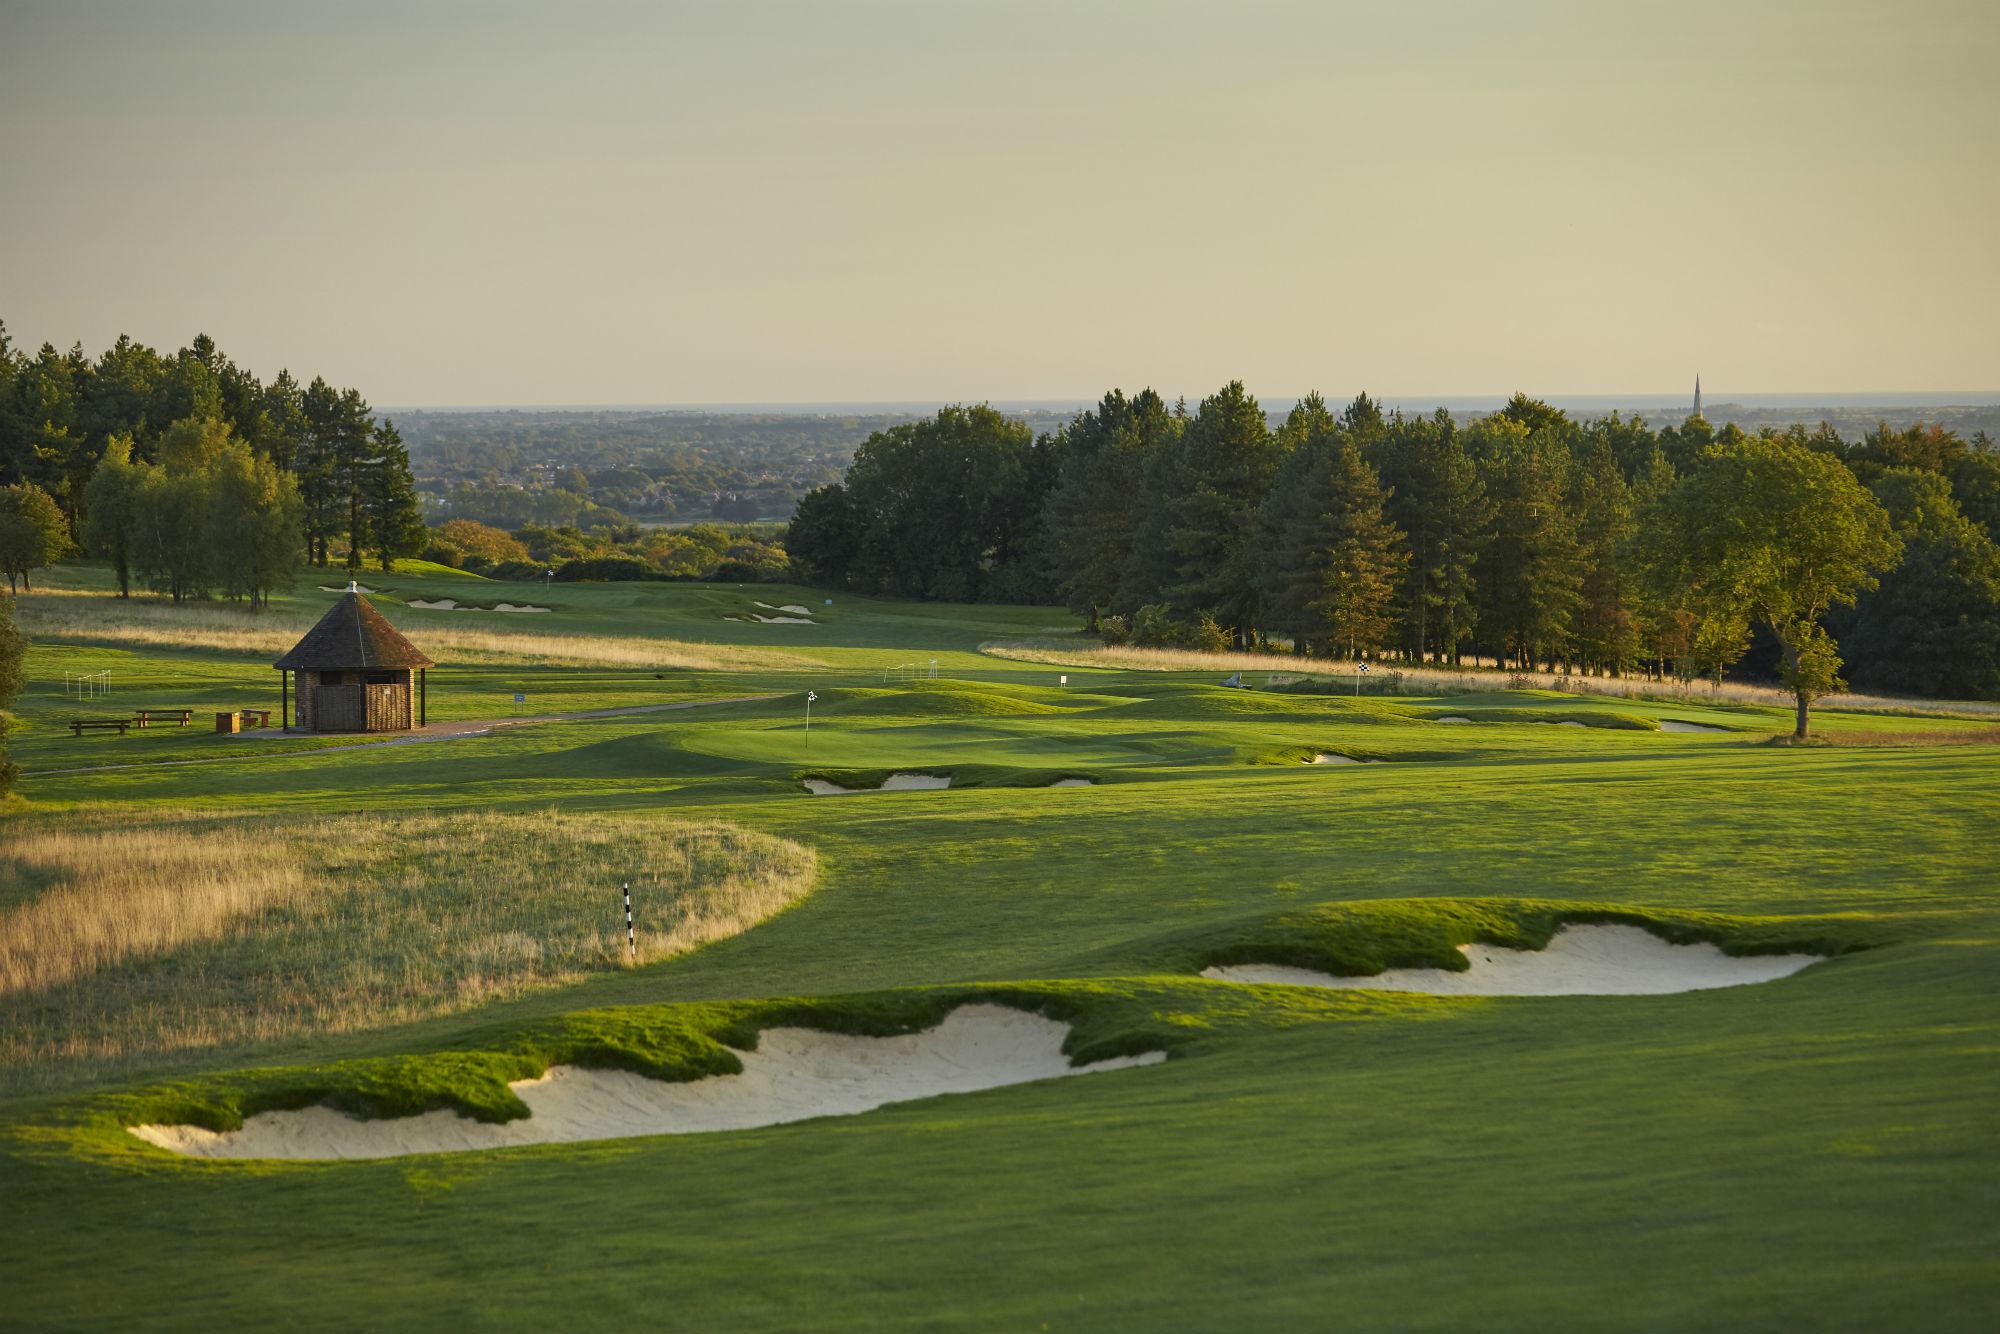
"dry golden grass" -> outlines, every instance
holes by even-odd
[[[119,647],[146,646],[205,649],[275,656],[292,647],[317,619],[316,615],[274,612],[256,614],[219,606],[182,606],[139,600],[124,603],[108,594],[67,591],[37,592],[16,599],[20,627],[31,639]],[[423,645],[460,663],[529,661],[564,666],[603,666],[710,671],[807,669],[823,665],[814,659],[777,650],[697,643],[657,638],[567,634],[426,624],[421,635]]]
[[[165,1053],[371,1028],[451,1011],[628,965],[619,885],[633,881],[641,964],[656,961],[750,928],[805,895],[816,874],[816,855],[802,845],[722,824],[547,812],[276,821],[258,817],[180,819],[137,829],[114,829],[103,815],[72,816],[17,830],[0,856],[0,1088],[48,1088],[149,1063]]]
[[[1399,674],[1405,692],[1445,694],[1482,692],[1515,687],[1697,705],[1710,702],[1791,707],[1792,695],[1780,689],[1733,682],[1683,684],[1635,678],[1608,678],[1515,671],[1477,665],[1458,670],[1386,663],[1373,665],[1375,672]],[[1356,664],[1339,660],[1301,660],[1278,654],[1181,650],[1102,645],[1094,642],[1024,641],[981,645],[983,653],[1006,659],[1087,668],[1151,671],[1255,672],[1290,680],[1305,676],[1352,676]],[[1858,694],[1840,694],[1819,701],[1823,707],[1861,712],[1985,717],[2000,716],[2000,703],[1978,701],[1945,703]]]
[[[125,960],[156,954],[225,933],[236,923],[276,905],[296,903],[307,882],[301,868],[280,843],[254,840],[245,828],[219,829],[201,839],[180,831],[153,829],[80,832],[45,828],[10,840],[0,872],[0,998],[74,982]]]

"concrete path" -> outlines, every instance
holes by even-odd
[[[239,753],[233,755],[148,761],[22,772],[23,779],[81,773],[244,761],[249,759],[305,756],[442,741],[489,734],[496,730],[542,723],[575,721],[780,699],[778,692],[743,696],[508,718],[442,722],[380,740],[268,751],[263,754]],[[229,736],[231,742],[267,742],[301,737],[329,735],[290,729],[259,729]]]

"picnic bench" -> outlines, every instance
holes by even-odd
[[[254,726],[258,728],[266,728],[270,726],[271,711],[267,709],[245,709],[239,711],[244,720],[246,726]],[[249,721],[255,719],[254,725]]]
[[[174,722],[179,726],[186,727],[191,723],[193,711],[191,708],[143,709],[135,712],[135,725],[142,729],[148,726],[149,722]]]
[[[86,730],[96,731],[116,729],[121,736],[135,723],[132,718],[96,718],[94,719],[73,719],[68,724],[74,735],[80,738]]]

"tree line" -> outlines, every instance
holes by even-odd
[[[0,554],[11,576],[23,576],[76,543],[112,562],[124,594],[135,579],[178,600],[217,591],[258,605],[305,561],[323,567],[338,556],[350,570],[418,552],[427,539],[405,448],[393,422],[377,418],[363,396],[317,377],[303,387],[285,370],[267,384],[225,356],[205,334],[170,356],[123,336],[94,360],[78,344],[63,354],[47,343],[32,355],[14,347],[0,322]]]
[[[1482,419],[1386,412],[1364,393],[1338,411],[1310,394],[1275,424],[1238,382],[1193,406],[1115,390],[1057,431],[1038,435],[988,407],[956,407],[870,436],[842,481],[804,496],[786,541],[795,571],[821,585],[933,600],[1063,601],[1109,641],[1459,664],[1469,655],[1568,673],[1719,678],[1759,645],[1805,705],[1840,685],[1841,664],[1865,687],[1968,698],[2000,695],[2000,455],[1982,433],[1968,441],[1935,426],[1881,427],[1852,445],[1830,426],[1747,431],[1694,418],[1659,430],[1616,414],[1584,421],[1522,394]]]

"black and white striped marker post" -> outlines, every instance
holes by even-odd
[[[636,938],[634,930],[632,906],[629,881],[623,884],[625,911],[628,935],[628,950],[632,962],[636,964]]]

